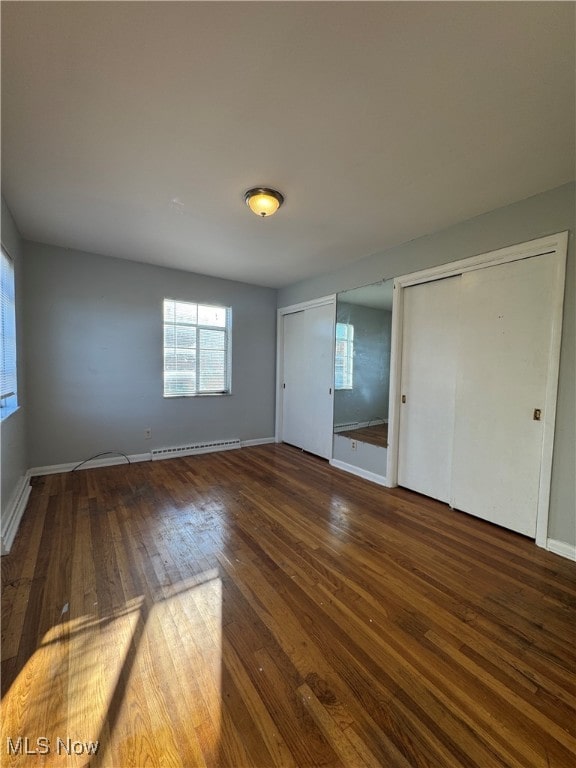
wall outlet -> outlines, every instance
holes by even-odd
[[[152,431],[151,428],[146,428],[144,431],[144,438],[147,439],[151,439],[152,435]]]
[[[351,443],[351,448],[354,452],[357,448],[357,442],[356,440],[352,440]]]

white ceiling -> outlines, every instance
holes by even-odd
[[[575,161],[574,3],[524,2],[477,3],[393,2],[115,2],[2,2],[3,193],[24,237],[69,247],[277,287],[334,269],[381,250],[572,180]],[[285,206],[271,219],[257,219],[242,202],[245,189],[262,184],[274,186],[286,195]]]

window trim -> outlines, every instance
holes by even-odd
[[[198,397],[215,397],[228,396],[232,394],[232,307],[227,305],[180,299],[168,296],[163,298],[162,305],[162,325],[163,337],[162,341],[163,363],[163,397],[167,399]],[[200,337],[200,331],[207,330],[225,331],[224,366],[225,389],[221,390],[196,391],[187,393],[166,393],[166,366],[165,357],[167,348],[164,341],[164,334],[166,326],[185,325],[196,329],[196,351],[201,350]],[[165,316],[166,302],[172,302],[191,305],[206,307],[211,307],[225,310],[226,315],[225,326],[220,326],[196,323],[171,323],[166,321]],[[198,382],[200,377],[200,355],[196,354],[196,370],[195,381]]]
[[[0,241],[0,247],[2,252],[1,256],[0,269],[4,272],[4,257],[10,266],[11,276],[11,285],[6,295],[11,299],[12,316],[11,323],[13,330],[13,345],[11,358],[13,358],[13,391],[2,394],[0,391],[0,420],[2,422],[19,409],[18,394],[18,355],[17,332],[16,309],[16,276],[15,261],[5,244]],[[4,306],[2,308],[0,318],[1,337],[0,344],[0,362],[3,372],[7,357],[6,352],[7,347],[5,345],[6,337],[2,323],[3,313]],[[0,292],[2,285],[1,280],[0,283]]]

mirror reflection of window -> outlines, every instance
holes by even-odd
[[[354,350],[354,326],[350,323],[345,323],[337,322],[336,327],[335,370],[335,390],[349,390],[353,389],[353,372]]]
[[[334,421],[333,459],[347,466],[355,466],[382,478],[385,472],[388,435],[388,413],[393,287],[393,280],[387,280],[338,294],[336,315]]]

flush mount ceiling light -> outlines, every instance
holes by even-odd
[[[248,190],[245,194],[245,202],[254,213],[261,217],[267,217],[273,215],[284,202],[284,196],[279,192],[269,188],[258,187]]]

